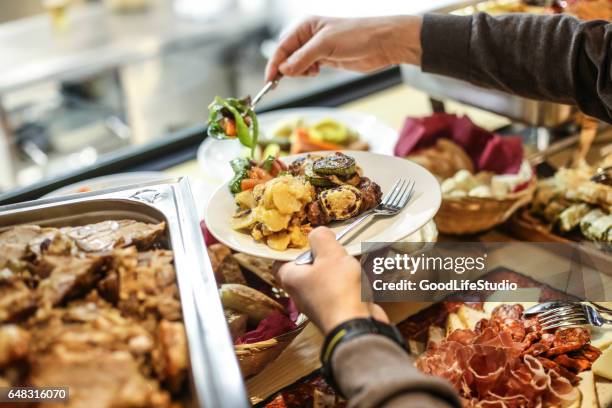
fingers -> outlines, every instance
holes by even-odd
[[[330,229],[326,227],[318,227],[309,233],[309,243],[315,257],[335,257],[339,258],[347,254],[345,250],[336,240],[335,233]]]
[[[287,60],[293,53],[299,49],[311,39],[314,34],[313,27],[314,18],[311,18],[303,21],[293,28],[288,30],[287,34],[282,37],[277,48],[267,64],[266,71],[266,81],[271,81],[275,78],[279,71],[279,65]]]
[[[321,34],[318,34],[313,37],[300,48],[288,57],[285,61],[280,64],[279,69],[284,75],[292,76],[305,75],[311,67],[317,65],[319,60],[327,56],[327,51],[325,42]]]

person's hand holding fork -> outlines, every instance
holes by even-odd
[[[371,317],[385,323],[389,322],[387,315],[380,306],[370,303],[361,301],[361,269],[360,264],[354,257],[349,255],[340,243],[336,241],[333,231],[325,227],[318,227],[310,233],[309,240],[310,246],[315,255],[314,263],[310,265],[296,265],[292,262],[286,263],[277,269],[277,278],[286,292],[292,297],[300,311],[308,316],[312,322],[326,334],[341,323],[351,319]]]

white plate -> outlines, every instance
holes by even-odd
[[[395,143],[398,137],[398,132],[371,115],[334,108],[295,108],[262,113],[258,117],[261,133],[265,135],[273,131],[278,124],[292,118],[301,118],[308,124],[313,124],[322,119],[330,118],[344,124],[359,133],[362,140],[368,142],[371,152],[392,155]],[[243,148],[237,140],[219,140],[211,138],[207,138],[198,149],[197,157],[199,165],[205,176],[213,181],[222,182],[231,179],[233,174],[228,162],[241,154]]]
[[[368,152],[348,151],[347,154],[355,158],[357,164],[363,169],[364,175],[380,185],[384,193],[388,192],[398,178],[413,179],[416,184],[415,195],[409,204],[395,217],[376,217],[366,228],[362,228],[351,236],[348,242],[342,242],[351,255],[361,255],[361,242],[396,242],[415,232],[434,217],[441,203],[441,193],[439,183],[433,175],[422,167],[406,159]],[[213,193],[205,213],[206,226],[216,239],[235,250],[256,256],[285,261],[293,260],[306,249],[289,249],[285,251],[274,251],[265,244],[254,241],[249,234],[232,230],[230,222],[236,207],[226,181]],[[343,228],[349,221],[334,223],[331,227],[336,232]],[[286,162],[291,162],[301,155],[282,158]],[[329,152],[319,152],[319,154],[329,154]]]

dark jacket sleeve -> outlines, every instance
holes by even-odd
[[[511,14],[495,17],[480,13],[472,16],[463,16],[432,14],[425,14],[421,31],[422,67],[424,71],[462,79],[481,86],[493,88],[534,99],[577,105],[583,112],[608,122],[612,122],[612,25],[609,21],[599,20],[584,22],[567,15],[548,15]]]
[[[441,379],[424,375],[415,368],[412,360],[406,352],[398,345],[386,337],[378,335],[364,335],[340,344],[335,351],[332,358],[332,367],[336,381],[342,391],[349,401],[349,407],[367,408],[372,407],[394,408],[399,407],[430,408],[462,408],[458,398],[450,385]]]

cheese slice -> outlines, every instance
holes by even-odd
[[[473,329],[480,320],[484,318],[489,318],[490,315],[480,311],[472,308],[465,305],[463,305],[458,309],[457,313],[460,318],[465,326]]]
[[[595,328],[591,330],[591,344],[596,347],[603,351],[608,348],[612,343],[612,330],[599,328]]]
[[[612,347],[608,347],[597,360],[593,363],[592,368],[593,373],[599,376],[603,377],[607,379],[612,380]]]
[[[599,403],[601,407],[612,407],[612,381],[600,377],[596,377],[596,386]]]
[[[450,313],[448,316],[446,326],[446,333],[447,337],[449,335],[456,330],[461,329],[466,329],[467,327],[463,322],[457,313]]]
[[[581,380],[578,386],[581,396],[581,402],[578,406],[581,408],[599,408],[599,404],[596,391],[595,384],[595,380],[594,375],[592,371],[584,371],[577,375],[581,378]]]
[[[428,329],[428,343],[431,342],[438,342],[444,339],[446,334],[445,329],[439,326],[434,325],[430,325]]]
[[[417,356],[421,354],[425,351],[425,344],[421,342],[417,341],[413,339],[409,339],[408,342],[408,346],[410,353]]]

